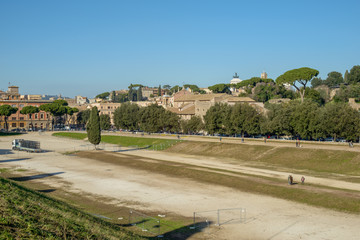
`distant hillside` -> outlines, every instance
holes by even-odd
[[[26,188],[6,179],[0,178],[0,239],[130,239],[144,239],[129,232],[113,224],[109,223],[78,210],[65,203],[50,198],[46,196]]]

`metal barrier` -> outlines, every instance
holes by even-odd
[[[216,226],[220,226],[225,224],[238,223],[245,223],[246,221],[246,209],[244,208],[231,208],[227,209],[222,209],[206,211],[198,212],[194,212],[193,215],[193,224],[192,229],[198,228],[198,222],[203,223],[201,222],[206,222],[210,227],[210,224],[215,223]]]

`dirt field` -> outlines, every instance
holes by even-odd
[[[358,215],[347,214],[329,210],[316,208],[276,198],[241,192],[230,188],[201,183],[188,179],[173,177],[144,170],[139,170],[108,162],[68,155],[64,155],[58,152],[68,152],[93,149],[87,142],[53,137],[48,134],[33,133],[21,137],[27,139],[39,140],[43,149],[49,152],[37,154],[10,151],[12,137],[0,137],[0,168],[15,167],[28,170],[17,173],[26,176],[33,176],[32,181],[46,184],[55,189],[65,189],[70,192],[89,194],[100,196],[110,203],[134,208],[140,211],[149,211],[164,215],[173,213],[188,217],[192,216],[193,212],[232,208],[246,208],[247,218],[245,223],[233,223],[211,228],[203,232],[192,235],[189,239],[358,239],[358,226],[360,226],[360,219]],[[162,160],[190,164],[195,167],[206,166],[222,170],[228,170],[255,175],[259,175],[281,179],[285,179],[289,173],[239,165],[235,166],[228,162],[215,158],[199,157],[163,152],[142,151],[126,151],[115,154],[127,158],[145,158],[148,162]],[[321,185],[360,191],[360,184],[330,179],[308,176],[306,180]],[[120,150],[116,147],[108,145],[102,147],[109,150]],[[315,148],[334,148],[326,145],[314,145]],[[215,221],[217,217],[210,213],[209,219]],[[301,175],[294,175],[294,179],[299,179]],[[35,173],[46,173],[45,177]],[[348,149],[345,145],[338,148]],[[355,147],[350,151],[358,151]],[[262,144],[258,142],[251,144]],[[312,147],[308,145],[303,147]]]

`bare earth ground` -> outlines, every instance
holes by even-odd
[[[215,239],[358,239],[358,228],[360,224],[360,217],[356,215],[341,213],[329,210],[316,208],[275,198],[246,193],[229,188],[199,183],[191,180],[168,177],[160,174],[137,170],[84,158],[60,154],[59,152],[90,149],[87,142],[83,141],[52,137],[48,133],[44,134],[33,133],[20,137],[40,141],[42,148],[50,151],[45,153],[35,154],[9,151],[11,147],[11,140],[16,137],[0,137],[0,168],[17,167],[29,170],[21,173],[26,176],[35,175],[30,173],[44,173],[56,175],[34,180],[40,182],[45,183],[54,188],[61,189],[76,193],[89,193],[108,198],[112,203],[132,207],[140,211],[153,211],[163,215],[171,212],[185,216],[191,217],[194,211],[203,211],[230,208],[246,208],[247,214],[247,223],[228,224],[202,233],[193,235],[192,238]],[[126,151],[128,155],[145,157],[162,160],[186,163],[196,166],[208,166],[213,168],[285,179],[289,173],[237,165],[218,159],[204,157],[200,157],[140,150],[142,151]],[[306,181],[318,184],[360,191],[360,184],[330,179],[307,176]],[[333,146],[321,145],[304,145],[304,147],[326,148],[333,149]],[[107,145],[108,150],[116,147]],[[348,150],[347,146],[337,146]],[[250,144],[262,144],[257,141]],[[359,151],[355,147],[350,151]],[[294,175],[295,180],[301,177]]]

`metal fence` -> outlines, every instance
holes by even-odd
[[[161,232],[161,224],[160,219],[154,218],[145,214],[139,212],[134,210],[130,210],[129,213],[129,225],[131,225],[140,228],[142,231],[151,233],[149,234],[151,235],[155,235],[159,237],[162,237]]]
[[[244,208],[230,208],[228,209],[222,209],[206,211],[198,212],[194,212],[193,215],[193,224],[192,229],[199,228],[200,226],[202,229],[205,222],[209,227],[212,224],[219,226],[226,224],[245,223],[246,221],[246,209]]]

